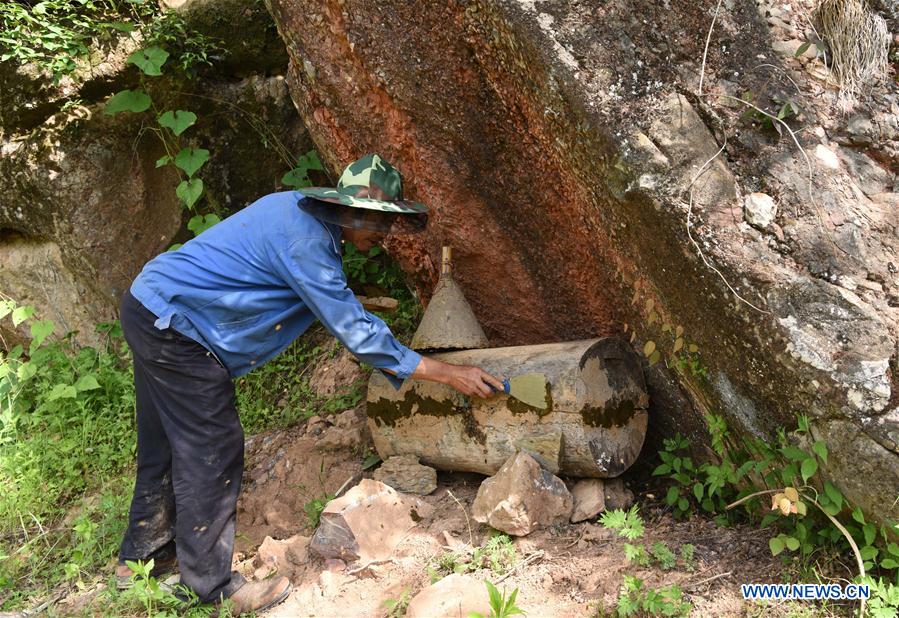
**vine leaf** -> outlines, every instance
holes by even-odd
[[[191,208],[195,204],[202,194],[203,190],[203,181],[198,178],[193,178],[181,182],[176,189],[176,194],[178,198],[182,200],[187,208]]]
[[[200,149],[184,148],[176,155],[174,161],[176,166],[182,170],[191,178],[205,163],[209,158],[209,151],[205,149]]]
[[[813,457],[809,457],[802,462],[801,469],[801,474],[805,483],[817,472],[818,466],[817,460]]]
[[[74,385],[75,389],[80,392],[80,391],[93,390],[101,388],[101,387],[94,375],[89,374],[81,377]]]
[[[167,111],[158,117],[158,123],[162,126],[170,129],[174,135],[178,136],[195,123],[198,117],[193,112],[181,110],[175,111]]]
[[[312,183],[307,172],[311,170],[323,171],[324,169],[316,150],[313,149],[298,158],[296,166],[285,174],[282,178],[281,183],[286,186],[290,186],[299,188],[311,186]]]
[[[196,215],[190,219],[187,225],[188,229],[192,231],[196,237],[206,230],[220,222],[221,220],[216,214],[208,214],[206,215]]]
[[[35,350],[40,346],[50,333],[52,333],[54,328],[54,322],[51,320],[35,320],[30,325],[30,330],[32,338],[29,351],[29,355],[33,355]]]
[[[173,160],[173,158],[169,155],[164,155],[164,156],[157,160],[155,166],[157,168],[163,167]]]
[[[14,326],[17,326],[24,321],[32,316],[34,312],[34,307],[29,305],[30,306],[21,306],[16,308],[12,313],[12,319]]]
[[[106,114],[111,115],[126,111],[136,113],[146,111],[151,106],[151,99],[147,93],[141,90],[131,90],[127,89],[114,94],[107,102],[104,111]]]
[[[138,50],[133,53],[128,57],[127,61],[139,67],[146,75],[153,76],[160,76],[162,66],[169,57],[169,53],[160,47],[153,46],[144,49]]]

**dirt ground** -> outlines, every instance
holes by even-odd
[[[643,569],[629,564],[623,553],[624,540],[595,523],[585,522],[540,530],[514,541],[521,564],[500,586],[519,589],[518,604],[531,617],[601,616],[600,608],[614,609],[624,575],[636,575],[653,588],[677,583],[694,607],[693,616],[806,616],[803,606],[754,605],[743,601],[738,588],[740,583],[798,581],[768,550],[768,532],[746,526],[722,527],[702,517],[676,522],[659,499],[663,491],[632,483],[646,525],[645,546],[662,539],[674,550],[687,543],[695,546],[694,569]],[[257,435],[248,441],[245,483],[239,509],[237,567],[248,576],[264,575],[253,555],[266,536],[284,540],[294,535],[311,536],[304,505],[326,493],[334,494],[346,481],[372,475],[361,468],[369,442],[363,430],[360,442],[352,443],[365,424],[361,409],[284,431]],[[477,474],[439,473],[437,490],[423,499],[434,507],[434,514],[409,532],[394,552],[394,560],[359,569],[362,565],[323,560],[307,553],[305,563],[288,572],[294,587],[288,599],[264,615],[275,617],[314,616],[319,617],[386,616],[385,600],[398,599],[407,589],[412,597],[431,582],[426,568],[449,549],[446,533],[457,541],[478,546],[491,535],[491,529],[470,519],[470,508],[483,477]],[[473,573],[477,579],[498,579],[485,570]],[[339,441],[337,435],[351,438]]]

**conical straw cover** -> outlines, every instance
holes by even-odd
[[[470,306],[461,290],[452,278],[451,267],[451,248],[443,247],[441,275],[430,302],[411,343],[413,349],[421,350],[478,349],[487,347],[489,343]]]

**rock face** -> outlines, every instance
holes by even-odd
[[[699,445],[704,435],[703,411],[722,413],[736,430],[770,438],[782,426],[794,426],[797,410],[810,415],[813,438],[827,441],[832,455],[821,473],[836,481],[850,499],[875,516],[899,516],[899,455],[893,373],[899,336],[899,211],[894,191],[899,122],[888,101],[895,99],[895,84],[875,85],[871,99],[847,116],[836,111],[837,93],[818,76],[824,69],[818,59],[777,54],[770,41],[804,40],[806,23],[797,6],[780,5],[778,21],[767,19],[768,3],[737,0],[718,16],[700,86],[699,64],[715,3],[653,3],[642,0],[617,0],[607,3],[484,0],[422,3],[414,0],[270,0],[270,8],[290,54],[289,89],[326,164],[334,171],[365,152],[378,151],[404,172],[406,194],[433,207],[428,234],[416,239],[392,238],[387,246],[426,294],[434,286],[439,246],[453,244],[456,276],[493,346],[567,340],[633,329],[640,350],[650,340],[664,357],[682,359],[676,374],[657,362],[649,373],[653,424],[662,431],[689,431]],[[788,134],[742,118],[747,106],[735,99],[752,90],[754,103],[778,112],[777,98],[799,96],[802,117],[785,116],[790,126],[815,128],[798,134],[803,153]],[[776,198],[779,210],[764,231],[743,223],[743,196],[762,191]],[[851,469],[864,456],[864,478]],[[814,96],[796,95],[790,80]],[[837,156],[822,161],[820,145]],[[684,353],[683,343],[695,343],[697,352]]]
[[[346,561],[357,560],[364,562],[388,558],[405,535],[421,519],[429,517],[434,508],[416,498],[400,494],[391,487],[374,480],[364,479],[341,497],[329,502],[321,514],[320,523],[311,540],[310,550],[323,557],[341,559]]]
[[[425,495],[432,493],[436,488],[437,475],[434,468],[420,464],[417,457],[413,455],[390,456],[375,472],[374,476],[375,480],[379,481],[401,492]]]
[[[162,144],[146,127],[156,125],[152,113],[104,115],[105,98],[121,89],[138,87],[138,71],[124,61],[140,43],[124,36],[103,54],[103,62],[54,84],[49,76],[37,74],[34,67],[0,63],[0,175],[0,289],[18,301],[35,305],[38,317],[54,319],[57,335],[77,329],[79,341],[95,343],[94,325],[115,317],[119,299],[146,260],[191,236],[183,231],[182,220],[189,218],[174,194],[180,179],[172,165],[157,169],[155,162],[165,153]],[[182,3],[189,28],[225,39],[226,60],[191,79],[166,66],[166,77],[145,82],[150,94],[167,108],[195,111],[198,122],[184,134],[187,145],[209,149],[211,158],[200,174],[217,207],[226,214],[279,187],[280,176],[292,166],[270,145],[280,140],[283,150],[297,156],[311,147],[302,124],[293,108],[283,76],[287,59],[278,41],[274,26],[262,5],[248,0],[207,0]],[[219,32],[224,22],[234,34],[233,23],[252,16],[254,27],[270,34],[251,40]]]
[[[508,459],[496,474],[482,482],[472,507],[472,515],[475,520],[515,536],[525,536],[540,526],[545,526],[566,521],[571,514],[573,503],[572,498],[565,485],[560,479],[541,467],[534,458],[522,451]]]
[[[487,616],[490,608],[487,590],[482,581],[472,576],[460,574],[451,574],[419,592],[416,596],[411,599],[405,614],[406,618],[467,618],[472,612]]]

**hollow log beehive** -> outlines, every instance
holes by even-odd
[[[443,470],[470,471],[493,475],[510,455],[521,449],[537,455],[549,468],[571,476],[604,478],[618,476],[632,464],[638,455],[646,432],[648,399],[639,358],[621,339],[609,338],[560,343],[437,353],[432,357],[453,364],[476,365],[495,375],[511,376],[527,373],[543,373],[547,379],[547,408],[532,407],[502,393],[487,399],[464,396],[446,385],[408,379],[398,391],[380,372],[374,372],[369,383],[367,402],[368,420],[377,451],[382,458],[399,454],[414,454],[427,464]]]

